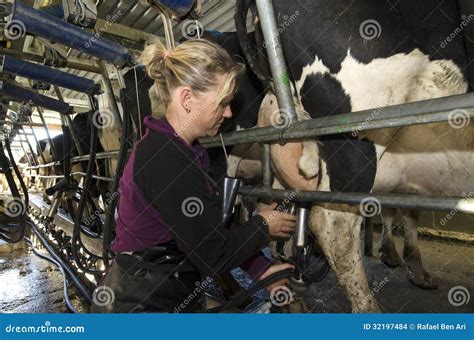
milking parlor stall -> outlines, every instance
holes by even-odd
[[[164,119],[167,109],[157,94],[155,80],[147,72],[140,57],[145,48],[160,41],[167,49],[161,67],[173,61],[173,50],[192,40],[208,40],[224,49],[243,68],[234,97],[226,104],[233,113],[223,121],[217,134],[201,137],[194,143],[204,147],[208,165],[205,176],[212,190],[217,228],[238,234],[240,227],[274,202],[274,213],[294,214],[295,226],[290,238],[270,238],[260,250],[268,262],[292,264],[287,269],[255,278],[245,267],[202,275],[188,297],[170,312],[180,314],[199,300],[199,311],[211,319],[223,314],[271,314],[283,323],[291,312],[305,319],[323,313],[360,313],[369,318],[357,325],[359,336],[373,336],[376,330],[417,335],[472,337],[472,325],[461,320],[474,312],[474,71],[474,2],[467,0],[357,0],[226,0],[0,0],[0,169],[0,312],[12,315],[24,313],[76,313],[89,318],[91,305],[107,308],[122,294],[103,282],[118,254],[113,249],[121,202],[134,200],[120,181],[136,144],[152,132],[144,122]],[[207,204],[191,194],[171,209],[190,218],[204,214]],[[433,313],[433,318],[407,322],[396,317]],[[127,273],[137,277],[153,276],[147,268]],[[366,312],[390,315],[390,319],[370,319]],[[135,308],[120,311],[156,314],[154,310]],[[196,124],[199,119],[191,113],[184,127]],[[152,178],[140,178],[144,185],[153,186]],[[436,321],[436,315],[448,315],[445,323]],[[146,207],[162,214],[159,206]],[[171,267],[169,276],[181,274]],[[1,336],[9,338],[13,326]],[[171,153],[170,164],[180,156]],[[178,172],[172,182],[181,180]]]

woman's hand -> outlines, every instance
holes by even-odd
[[[284,263],[282,264],[272,265],[267,271],[260,276],[259,280],[265,279],[267,277],[273,274],[274,273],[287,269],[294,269],[294,265],[292,265],[288,263]],[[288,283],[288,279],[286,278],[281,280],[280,280],[271,284],[265,288],[270,292],[275,288],[283,286]]]
[[[266,220],[269,230],[270,237],[274,240],[283,239],[289,239],[295,231],[296,223],[296,216],[286,213],[275,210],[277,206],[276,202],[260,210],[259,214]]]

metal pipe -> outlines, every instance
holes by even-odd
[[[65,118],[66,124],[69,128],[73,141],[74,144],[80,156],[84,155],[83,151],[80,145],[80,143],[73,125],[71,117],[68,114]],[[56,94],[58,98],[61,102],[65,102],[59,87],[55,86],[54,85],[54,89]]]
[[[47,136],[48,142],[50,145],[52,155],[56,160],[56,156],[57,154],[54,145],[54,144],[50,135],[48,126],[47,125],[43,115],[44,111],[43,110],[40,106],[37,106],[37,108],[38,114],[42,123],[42,125],[44,128]]]
[[[11,14],[8,18],[8,23],[13,22],[21,22],[28,33],[74,48],[84,53],[109,62],[121,67],[133,64],[133,57],[126,48],[115,42],[96,36],[92,33],[47,13],[26,5],[15,0]]]
[[[29,174],[31,175],[26,175],[30,177],[47,178],[55,179],[60,178],[64,178],[64,176],[62,175],[41,175]],[[113,178],[109,177],[94,175],[92,175],[92,178],[95,179],[103,181],[112,182],[113,182]],[[80,176],[85,177],[86,175],[86,173],[82,172],[75,172],[70,174],[73,176]],[[31,168],[27,168],[28,170]]]
[[[63,114],[69,114],[73,113],[73,109],[68,104],[64,103],[52,98],[32,91],[27,89],[20,86],[15,85],[13,81],[0,81],[0,93],[13,99],[10,101],[25,101],[32,105],[42,106],[51,110],[59,112]]]
[[[263,186],[266,188],[271,188],[272,186],[271,159],[271,145],[267,144],[263,145],[262,166],[262,170]]]
[[[38,150],[44,165],[46,162],[46,160],[43,153],[43,150],[41,150],[41,145],[40,147],[39,141],[33,128],[30,127],[31,133],[33,136],[37,145]],[[30,123],[32,123],[32,121],[31,117],[28,117],[29,124]],[[40,162],[36,163],[39,164],[39,163]]]
[[[97,64],[101,70],[101,78],[103,86],[104,93],[106,96],[113,113],[116,120],[116,125],[122,125],[122,119],[120,115],[120,111],[116,100],[111,82],[104,62],[100,61],[97,61]]]
[[[101,152],[96,154],[97,155],[96,159],[106,159],[108,158],[117,156],[119,152],[118,150],[114,150],[114,151]],[[75,162],[86,161],[90,158],[89,154],[86,155],[73,157],[71,158],[71,162]],[[44,168],[54,166],[60,164],[57,162],[51,162],[49,163],[40,165],[34,168]]]
[[[119,154],[119,150],[111,150],[113,151],[109,151],[101,152],[96,154],[96,159],[105,159],[110,157],[114,157],[118,155]],[[85,156],[80,156],[72,157],[71,160],[75,162],[87,160],[89,159],[89,155],[83,155]]]
[[[294,106],[286,64],[280,39],[273,5],[271,0],[256,0],[256,3],[261,26],[266,44],[266,48],[270,66],[279,108],[280,108],[280,114],[286,115],[285,121],[289,119],[289,123],[294,122],[297,120],[296,114]]]
[[[101,69],[92,64],[91,64],[89,60],[82,60],[73,58],[69,58],[64,64],[58,66],[54,65],[52,60],[45,59],[43,56],[31,53],[16,51],[16,50],[0,48],[0,54],[12,56],[21,59],[45,64],[53,67],[62,68],[70,68],[79,70],[84,71],[96,73],[101,73]]]
[[[39,163],[39,162],[33,149],[30,142],[29,141],[27,137],[28,136],[25,136],[25,140],[28,146],[35,165],[38,165]],[[25,133],[23,126],[21,126],[21,130],[24,135]]]
[[[433,99],[416,102],[385,107],[338,115],[295,122],[286,129],[279,129],[272,127],[257,128],[221,134],[224,142],[225,146],[255,142],[268,143],[307,139],[325,135],[344,133],[356,133],[360,131],[413,125],[447,121],[453,118],[453,113],[458,110],[466,120],[474,117],[474,93],[460,95]],[[220,139],[216,137],[199,138],[200,143],[206,147],[214,147],[222,145]]]
[[[450,211],[469,213],[474,213],[474,199],[469,199],[461,197],[444,197],[411,195],[384,195],[361,193],[335,192],[311,191],[283,190],[271,190],[264,188],[255,188],[247,186],[240,188],[239,194],[246,196],[254,196],[262,198],[281,199],[287,199],[292,196],[292,201],[313,202],[338,203],[352,205],[356,205],[369,198],[371,203],[375,204],[379,211],[381,207],[388,208],[399,208],[423,210]]]
[[[24,122],[20,123],[23,125],[30,126],[39,127],[43,127],[43,125],[38,123],[22,123]],[[14,122],[12,122],[8,120],[0,120],[0,124],[9,124],[11,125],[16,123]]]
[[[296,247],[304,248],[305,244],[307,228],[306,227],[308,220],[310,209],[307,209],[309,208],[303,206],[299,206],[296,210],[296,223],[295,240],[294,242]]]
[[[75,75],[36,63],[34,63],[9,56],[0,56],[0,71],[14,76],[19,76],[46,83],[76,91],[91,94],[100,94],[100,86],[92,80],[83,77],[79,77]]]

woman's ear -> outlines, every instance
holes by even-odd
[[[182,86],[181,88],[180,86],[179,95],[180,103],[183,109],[188,113],[191,111],[191,104],[192,92],[191,88],[190,88],[186,86]]]

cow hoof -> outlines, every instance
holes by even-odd
[[[382,246],[379,251],[381,254],[380,260],[387,266],[393,268],[401,266],[403,263],[395,248],[391,247],[384,247]]]
[[[427,290],[433,290],[438,289],[438,287],[437,283],[435,283],[433,279],[428,273],[424,271],[422,275],[417,275],[411,271],[408,271],[408,278],[409,282],[416,286],[416,287]]]

